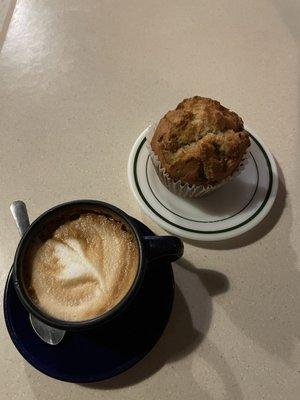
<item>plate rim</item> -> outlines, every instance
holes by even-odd
[[[245,126],[245,129],[252,135],[254,139],[262,148],[265,152],[270,165],[272,180],[271,188],[269,196],[263,207],[257,215],[254,215],[251,220],[236,228],[225,232],[206,233],[204,232],[200,233],[190,232],[173,226],[156,215],[148,206],[139,194],[134,178],[134,161],[136,153],[139,147],[146,135],[147,131],[151,128],[152,124],[150,124],[140,134],[133,145],[129,155],[127,166],[127,174],[129,182],[129,185],[134,196],[144,213],[164,229],[169,232],[177,235],[183,238],[205,242],[210,241],[219,241],[233,238],[241,235],[250,230],[257,225],[264,219],[271,209],[275,201],[278,189],[278,172],[275,160],[268,147],[260,137],[249,126]]]

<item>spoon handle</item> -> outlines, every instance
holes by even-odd
[[[25,203],[19,200],[15,201],[11,204],[10,209],[16,224],[19,232],[21,236],[22,237],[30,225],[29,220],[27,209]]]

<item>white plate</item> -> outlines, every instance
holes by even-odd
[[[251,150],[249,160],[241,174],[217,190],[197,199],[188,199],[179,197],[168,190],[160,181],[153,166],[147,150],[145,137],[151,125],[140,134],[130,153],[128,164],[128,175],[130,186],[136,199],[144,212],[164,229],[179,236],[190,239],[204,241],[211,241],[222,240],[234,237],[246,232],[258,224],[269,212],[274,202],[277,193],[278,183],[277,167],[273,157],[267,147],[259,137],[247,128],[251,138]]]

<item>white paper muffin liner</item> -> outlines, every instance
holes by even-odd
[[[175,181],[166,171],[162,166],[160,161],[157,155],[153,151],[151,147],[151,141],[155,131],[157,124],[152,124],[147,128],[146,141],[146,145],[151,159],[160,180],[170,191],[182,197],[189,198],[195,198],[200,197],[221,187],[239,175],[244,169],[248,161],[250,153],[250,146],[243,157],[241,162],[238,168],[229,176],[224,179],[216,185],[210,185],[206,186],[200,185],[189,185],[188,183],[184,183],[180,180]]]

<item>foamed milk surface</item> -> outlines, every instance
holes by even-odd
[[[53,236],[40,246],[31,257],[29,268],[29,277],[27,282],[28,292],[34,302],[47,313],[62,320],[73,321],[87,320],[102,314],[118,303],[126,294],[130,288],[136,275],[138,264],[138,247],[134,237],[131,233],[123,229],[121,223],[102,215],[90,214],[81,214],[78,219],[63,224],[54,232]]]

